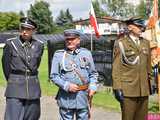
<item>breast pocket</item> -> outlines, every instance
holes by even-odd
[[[12,63],[15,63],[13,64],[18,65],[21,60],[18,54],[12,54]]]
[[[37,65],[37,64],[39,60],[39,54],[35,54],[33,55],[32,53],[30,61],[33,66]]]
[[[135,56],[135,51],[134,51],[130,49],[129,50],[125,50],[125,54],[127,58],[128,57]]]
[[[128,50],[126,50],[125,53],[126,58],[131,62],[132,62],[136,59],[137,55],[136,52],[130,49]]]

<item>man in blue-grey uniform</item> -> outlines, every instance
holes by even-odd
[[[40,101],[41,91],[39,82],[38,77],[38,70],[43,52],[44,46],[42,42],[38,40],[33,38],[32,35],[35,31],[37,27],[36,23],[32,20],[26,17],[20,19],[20,33],[17,37],[7,40],[4,49],[3,48],[2,64],[4,75],[7,81],[7,86],[5,94],[6,98],[6,101],[5,120],[38,120],[40,116]]]
[[[89,113],[90,105],[90,100],[95,93],[97,88],[96,84],[97,80],[98,74],[95,68],[92,56],[90,51],[84,48],[80,48],[80,32],[76,30],[72,29],[70,29],[64,31],[65,43],[65,49],[59,50],[56,51],[53,57],[51,71],[51,78],[54,83],[60,88],[56,97],[59,108],[60,118],[60,120],[72,120],[74,119],[74,115],[76,116],[76,120],[88,120],[90,115]]]

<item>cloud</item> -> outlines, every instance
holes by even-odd
[[[49,3],[50,4],[50,8],[49,8],[52,12],[54,20],[59,14],[59,12],[62,8],[62,10],[66,10],[68,7],[70,11],[73,16],[74,19],[84,18],[88,18],[89,16],[90,0],[43,0]],[[30,8],[30,4],[34,4],[36,0],[0,0],[0,11],[7,12],[9,11],[18,12],[21,10],[25,12],[26,14],[26,11]]]

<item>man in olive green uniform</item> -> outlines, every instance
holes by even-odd
[[[145,29],[144,21],[142,19],[136,18],[132,18],[126,21],[128,32],[128,33],[118,40],[115,43],[113,51],[114,51],[113,58],[114,59],[113,64],[112,74],[113,80],[113,89],[115,94],[115,98],[120,102],[122,114],[122,120],[144,120],[147,115],[148,109],[148,97],[150,93],[149,75],[151,70],[150,55],[150,50],[149,41],[146,40],[141,37],[140,38],[141,34]]]

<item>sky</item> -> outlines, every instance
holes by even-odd
[[[66,10],[68,7],[72,15],[74,20],[76,20],[80,18],[83,18],[84,19],[89,17],[89,12],[91,1],[92,0],[42,0],[48,2],[50,4],[50,8],[48,8],[52,11],[52,15],[54,19],[59,15],[59,12],[61,9]],[[12,11],[13,12],[18,12],[18,14],[20,10],[22,10],[25,14],[28,9],[29,11],[30,5],[30,4],[34,4],[36,0],[0,0],[0,12],[8,12]]]

